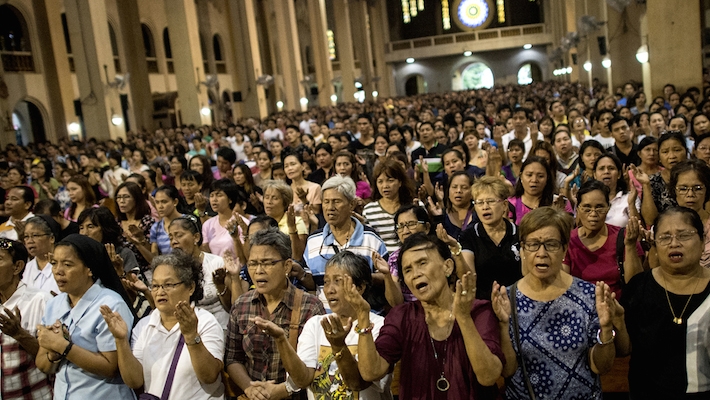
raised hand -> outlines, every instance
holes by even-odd
[[[6,315],[0,314],[0,331],[4,334],[14,338],[21,332],[24,330],[21,325],[21,314],[19,308],[15,306],[14,311],[7,308],[3,307]]]
[[[199,192],[198,192],[194,194],[195,208],[201,213],[205,211],[207,206],[207,200],[203,194]]]
[[[345,341],[347,336],[351,330],[353,322],[352,318],[348,318],[348,322],[346,326],[343,325],[338,315],[334,313],[328,316],[327,316],[321,320],[321,326],[323,327],[325,335],[331,346],[334,353],[336,353],[343,349],[346,345]]]
[[[459,243],[451,236],[447,233],[442,224],[438,224],[436,228],[436,233],[437,237],[450,247],[455,246]]]
[[[476,289],[476,273],[467,272],[456,283],[456,291],[454,295],[453,306],[453,312],[456,319],[465,318],[470,318],[471,307],[475,299]]]
[[[638,218],[634,216],[630,216],[625,231],[626,232],[624,240],[625,245],[634,245],[638,241],[640,234],[640,224]]]
[[[197,335],[198,318],[197,317],[193,307],[191,307],[189,303],[184,301],[181,301],[176,305],[174,314],[178,321],[180,325],[180,330],[183,335],[188,339],[188,337],[193,337]]]
[[[107,305],[100,306],[100,311],[106,323],[109,330],[115,339],[122,340],[127,338],[128,334],[128,328],[126,322],[122,319],[121,315],[117,312],[112,311]]]
[[[125,276],[124,267],[124,261],[120,255],[116,253],[114,244],[110,243],[106,243],[105,246],[107,252],[114,268],[119,277]]]
[[[343,282],[343,300],[349,303],[358,314],[366,314],[370,312],[371,308],[369,304],[362,296],[353,282],[351,276],[345,276]]]
[[[420,163],[420,172],[428,172],[428,164],[424,157],[420,155],[419,159]]]
[[[297,231],[296,220],[296,214],[295,209],[293,204],[289,204],[291,205],[288,205],[287,213],[287,226],[290,232],[294,232]],[[305,206],[304,209],[306,208]]]
[[[212,274],[213,284],[214,282],[215,286],[219,286],[223,287],[225,285],[225,281],[227,276],[227,272],[225,268],[219,268],[215,270],[214,270]]]
[[[596,282],[595,292],[596,302],[596,308],[599,319],[600,326],[603,328],[612,326],[612,320],[615,318],[616,308],[615,302],[611,290],[607,284],[603,282]]]
[[[388,275],[392,274],[391,273],[389,266],[387,262],[380,254],[373,250],[372,254],[371,258],[372,258],[373,265],[378,272]]]
[[[309,191],[307,190],[304,191],[303,188],[299,187],[297,187],[295,191],[295,193],[304,205],[309,202],[308,201],[307,196]]]
[[[434,203],[434,202],[431,196],[430,196],[428,197],[427,198],[427,205],[429,213],[432,216],[438,216],[443,215],[443,209],[437,204],[439,203]]]
[[[439,182],[437,182],[435,186],[435,194],[437,203],[443,203],[444,197],[444,189],[442,185],[441,186]]]
[[[225,267],[224,268],[229,275],[238,277],[241,271],[241,269],[236,260],[232,252],[228,251],[223,254],[224,263]]]
[[[636,201],[638,197],[638,192],[635,185],[634,184],[630,182],[628,188],[629,186],[628,205],[629,209],[636,208]]]
[[[511,310],[511,306],[510,299],[508,295],[506,287],[501,285],[494,281],[492,288],[492,292],[491,299],[492,306],[495,313],[498,318],[499,322],[503,322],[508,323],[510,320]]]
[[[649,185],[650,183],[650,179],[649,175],[644,172],[637,167],[633,164],[631,164],[629,168],[630,168],[631,174],[632,172],[637,181],[643,185]]]
[[[255,325],[264,333],[274,338],[274,339],[278,339],[283,337],[287,337],[286,333],[283,328],[277,325],[273,322],[257,316],[254,320]]]

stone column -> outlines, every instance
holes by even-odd
[[[333,0],[332,4],[334,8],[334,12],[337,17],[335,23],[335,33],[336,53],[340,68],[340,73],[342,89],[339,98],[339,102],[350,102],[354,101],[354,95],[355,91],[354,82],[355,77],[354,72],[355,67],[350,16],[349,0]]]
[[[302,110],[300,100],[305,94],[304,90],[300,82],[304,79],[303,70],[296,24],[295,9],[293,0],[270,0],[274,14],[274,26],[276,33],[277,58],[274,60],[278,65],[277,69],[281,77],[280,81],[282,93],[280,100],[284,102],[284,109],[289,110]]]
[[[65,0],[64,4],[72,46],[74,61],[85,128],[87,136],[101,140],[114,139],[118,137],[125,137],[125,122],[115,126],[111,123],[112,115],[121,115],[121,106],[118,90],[108,86],[106,74],[110,82],[115,75],[115,71],[110,42],[106,8],[104,0]]]
[[[205,55],[202,65],[206,75],[218,75],[216,62],[213,45],[213,37],[212,33],[209,9],[209,2],[206,0],[196,0],[200,36],[204,39],[204,48],[200,46]],[[211,108],[215,122],[223,120],[222,110],[220,109],[221,97],[218,84],[215,88],[209,88],[202,85],[201,90],[208,92],[211,90],[216,102]],[[205,61],[208,68],[204,66]]]
[[[180,107],[181,120],[183,124],[193,124],[198,126],[211,123],[211,117],[203,116],[200,111],[202,107],[208,107],[208,96],[205,88],[198,85],[200,81],[204,81],[205,77],[200,45],[196,6],[194,0],[166,0],[165,7],[172,48],[175,73],[178,89],[178,96]]]
[[[311,37],[313,58],[315,66],[316,80],[318,87],[318,101],[320,106],[326,106],[331,104],[330,96],[334,93],[332,82],[333,74],[328,45],[327,34],[328,27],[326,20],[325,0],[308,0],[308,11]]]
[[[613,87],[623,86],[624,83],[631,80],[638,81],[642,74],[642,65],[636,61],[635,55],[638,49],[641,45],[640,26],[640,20],[644,7],[636,2],[632,2],[625,8],[625,15],[615,10],[614,8],[607,6],[608,25],[613,37],[609,44],[609,50],[612,60],[612,83]],[[647,99],[649,105],[652,99]],[[626,18],[626,24],[622,19]],[[628,25],[624,30],[624,24]]]
[[[374,83],[375,88],[381,97],[390,97],[396,93],[392,90],[393,82],[391,70],[391,66],[388,66],[385,60],[386,47],[390,41],[389,31],[387,23],[387,13],[385,0],[377,0],[376,2],[369,5],[370,25],[373,42],[373,46],[372,51],[374,59],[374,75],[379,78],[379,82]]]
[[[360,70],[362,78],[363,89],[365,93],[365,98],[370,100],[375,86],[373,80],[373,58],[372,43],[369,30],[368,29],[369,21],[367,1],[358,0],[350,1],[351,16],[351,20],[353,28],[353,39],[355,46],[355,51],[360,64]]]
[[[153,125],[153,104],[144,46],[137,0],[116,0],[120,27],[120,39],[123,44],[126,69],[130,74],[129,89],[129,104],[128,117],[131,121],[130,125],[134,131],[140,131],[143,127],[152,133]],[[156,39],[161,37],[163,31],[156,31]],[[161,43],[157,39],[155,43]]]

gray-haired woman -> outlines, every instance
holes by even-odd
[[[151,289],[157,307],[149,316],[141,320],[135,327],[132,334],[133,348],[131,349],[128,326],[118,313],[112,311],[106,306],[101,306],[101,312],[116,343],[119,370],[123,381],[134,390],[144,386],[146,392],[158,396],[164,391],[174,357],[178,358],[170,392],[171,398],[208,399],[224,399],[224,387],[221,380],[222,362],[224,351],[224,336],[222,327],[211,313],[193,305],[203,297],[203,273],[201,264],[188,254],[176,249],[172,254],[157,256],[152,261],[153,277]]]
[[[61,230],[59,224],[50,217],[46,216],[35,216],[27,220],[24,231],[24,235],[21,239],[26,247],[32,260],[28,262],[22,276],[22,280],[27,286],[49,292],[55,295],[60,293],[52,272],[49,255],[53,252],[55,241]]]

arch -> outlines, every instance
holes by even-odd
[[[156,53],[153,36],[151,31],[149,27],[145,23],[141,23],[141,27],[143,39],[143,42],[145,50],[145,57],[156,57]]]
[[[47,111],[37,99],[27,97],[17,102],[13,110],[13,120],[19,124],[15,128],[17,138],[21,140],[22,144],[26,145],[31,142],[38,143],[43,143],[47,141],[48,134],[45,121],[49,121]]]
[[[534,62],[529,61],[521,65],[518,71],[517,76],[517,83],[520,85],[532,84],[530,83],[542,81],[542,72],[540,66]]]
[[[427,93],[427,83],[423,75],[419,74],[414,74],[405,79],[405,95],[410,96]]]
[[[218,33],[213,36],[213,46],[214,56],[216,61],[223,61],[224,57],[222,51],[222,42],[221,38]]]
[[[167,59],[172,59],[172,53],[168,27],[165,27],[163,31],[163,43],[164,47],[165,55]]]
[[[492,88],[494,84],[494,77],[491,69],[484,62],[473,62],[465,67],[461,73],[461,77],[463,84],[463,89],[465,90],[485,88]]]
[[[32,54],[32,47],[29,26],[22,12],[14,6],[9,4],[4,4],[0,6],[0,51],[7,53],[2,57],[3,67],[6,72],[31,72],[35,71]]]

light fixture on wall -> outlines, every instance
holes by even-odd
[[[336,94],[332,94],[330,97],[330,99],[334,106],[336,104],[338,97]]]
[[[377,92],[376,90],[372,92],[372,97],[376,99],[377,98],[379,94],[378,91]]]
[[[605,69],[609,69],[611,67],[612,63],[609,57],[607,55],[602,61],[602,65]]]
[[[523,49],[528,50],[532,48],[532,44],[524,44],[523,47]]]
[[[114,126],[118,126],[122,124],[123,123],[123,119],[120,115],[116,114],[112,114],[114,113],[112,112],[111,122]]]
[[[472,56],[472,51],[468,50],[464,51],[463,55],[466,57],[468,57]]]
[[[588,72],[590,72],[592,69],[592,63],[590,61],[586,61],[583,65],[584,70]]]
[[[410,57],[406,59],[406,63],[411,64],[415,62],[415,59],[411,57]]]
[[[647,44],[645,44],[640,47],[639,48],[636,53],[636,58],[639,63],[644,64],[648,62],[649,58],[649,50]]]
[[[210,116],[211,112],[210,108],[206,106],[203,106],[200,111],[201,114],[206,117]]]
[[[73,122],[68,125],[68,130],[70,134],[77,134],[80,132],[81,126],[78,122]]]
[[[276,102],[276,104],[278,111],[282,111],[282,110],[284,106],[284,105],[283,101],[280,101],[280,100]]]

